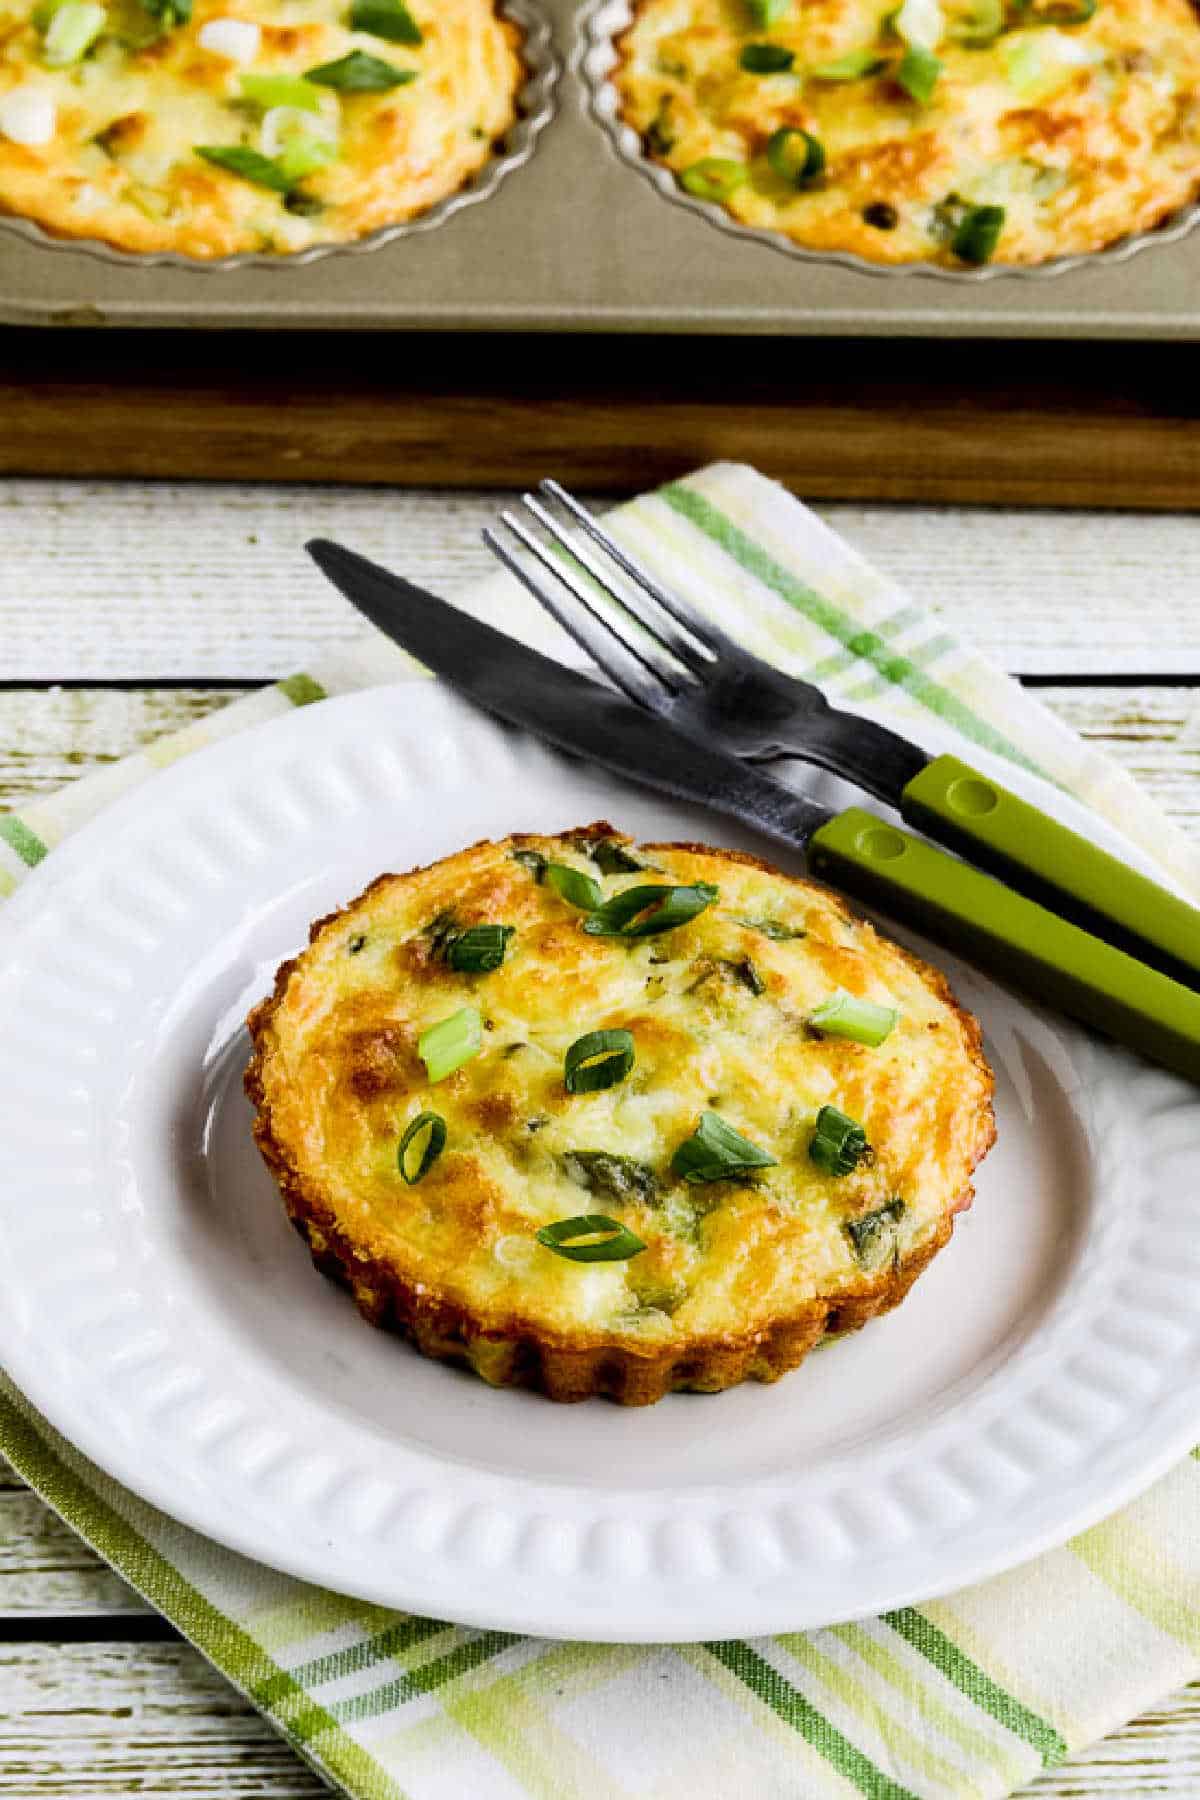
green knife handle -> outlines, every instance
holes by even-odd
[[[1200,995],[1009,889],[991,877],[896,828],[861,808],[850,808],[819,828],[808,842],[809,867],[814,875],[881,909],[986,970],[1024,989],[1037,1001],[1063,1011],[1188,1078],[1200,1082]]]
[[[1190,986],[1200,985],[1200,911],[958,759],[944,754],[934,760],[903,788],[899,810],[906,821],[1078,925]]]

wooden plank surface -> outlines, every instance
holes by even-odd
[[[494,501],[489,494],[372,493],[357,489],[134,486],[28,480],[0,488],[0,806],[49,790],[227,701],[238,686],[303,663],[309,644],[343,635],[346,615],[295,554],[302,536],[317,529],[346,537],[452,592],[487,567],[476,536]],[[950,625],[1008,666],[1037,675],[1046,704],[1122,761],[1184,827],[1200,831],[1200,542],[1191,520],[839,506],[826,511],[854,542],[938,607]],[[188,1645],[166,1640],[150,1611],[11,1475],[0,1472],[0,1797],[83,1800],[135,1793],[191,1800],[313,1800],[324,1789]],[[1024,1800],[1195,1800],[1200,1793],[1200,1682],[1030,1787]]]
[[[1192,354],[1173,345],[825,341],[635,337],[404,337],[213,333],[49,333],[9,329],[0,336],[0,473],[447,485],[524,485],[549,471],[579,486],[623,488],[633,466],[647,486],[714,457],[748,459],[809,497],[1190,509],[1200,500],[1200,388],[1179,373]]]

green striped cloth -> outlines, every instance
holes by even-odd
[[[1200,1466],[1191,1458],[1121,1514],[1024,1568],[942,1600],[856,1624],[765,1639],[673,1647],[596,1646],[534,1640],[386,1611],[280,1576],[185,1530],[105,1478],[0,1381],[0,1447],[27,1481],[88,1542],[195,1643],[331,1784],[362,1800],[725,1800],[732,1795],[799,1800],[936,1800],[1006,1795],[1200,1672]],[[1200,896],[1200,854],[1149,806],[1130,781],[947,631],[784,492],[746,467],[719,465],[634,502],[612,517],[627,544],[754,648],[919,737],[932,726],[1037,770],[1138,836],[1185,888]],[[8,891],[63,838],[112,799],[203,744],[328,694],[420,673],[374,633],[316,665],[23,812],[0,818],[0,892]],[[534,605],[504,577],[469,595],[463,604],[544,648],[563,647]]]

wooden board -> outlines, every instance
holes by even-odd
[[[302,334],[29,332],[10,328],[0,338],[0,473],[514,487],[551,472],[568,483],[609,490],[670,479],[704,460],[745,458],[809,497],[1190,509],[1200,501],[1200,387],[1179,372],[1193,361],[1190,350],[1169,345],[684,339],[649,337],[306,336]]]

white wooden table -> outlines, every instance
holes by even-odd
[[[428,494],[345,488],[224,487],[13,481],[0,485],[0,807],[74,779],[252,686],[304,664],[311,645],[345,634],[347,613],[299,551],[313,532],[339,535],[451,595],[487,567],[477,531],[493,503],[482,493]],[[1039,688],[1043,699],[1082,733],[1103,743],[1185,827],[1200,830],[1200,532],[1193,518],[841,506],[821,510],[870,556],[899,576],[958,633]],[[0,1797],[87,1800],[115,1794],[308,1800],[324,1791],[257,1716],[0,1466]],[[1027,1790],[1042,1800],[1200,1796],[1200,1682]]]

